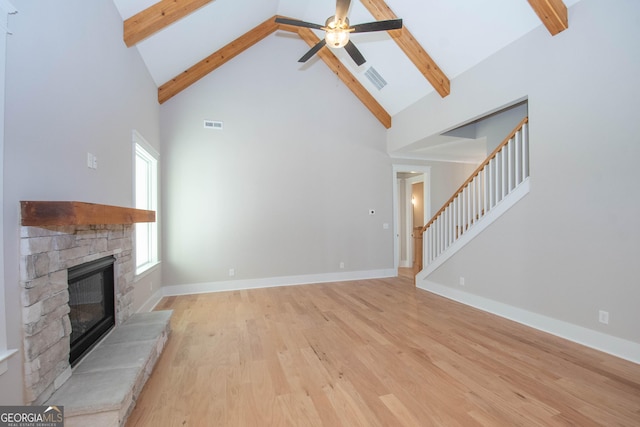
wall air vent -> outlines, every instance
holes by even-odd
[[[364,74],[378,90],[380,90],[387,85],[387,83],[382,77],[373,67],[369,67],[365,72]]]
[[[204,120],[204,128],[209,129],[222,130],[223,128],[223,122],[221,121]]]

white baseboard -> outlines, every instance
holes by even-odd
[[[6,350],[0,350],[0,375],[4,374],[8,369],[8,364],[7,359],[8,359],[12,356],[18,352],[18,350],[16,349],[10,349]]]
[[[419,280],[416,287],[447,298],[499,316],[577,343],[621,358],[636,363],[640,363],[640,344],[545,316],[459,290],[426,280]]]
[[[268,278],[224,281],[166,286],[162,288],[163,296],[172,296],[238,290],[309,284],[358,280],[378,278],[397,277],[397,272],[393,269],[385,269],[383,270],[357,271],[349,272],[329,273],[310,275],[288,276]]]
[[[282,286],[289,286],[318,283],[335,282],[380,278],[397,277],[397,272],[393,269],[385,269],[383,270],[359,271],[351,272],[329,273],[313,275],[288,276],[269,278],[212,282],[168,286],[160,288],[155,292],[149,298],[136,312],[151,312],[164,296],[174,296],[227,291],[273,287]]]
[[[149,298],[137,311],[137,313],[141,313],[148,312],[152,311],[155,307],[160,301],[164,295],[162,287],[153,293]]]

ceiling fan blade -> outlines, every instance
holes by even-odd
[[[326,41],[327,40],[323,39],[314,46],[302,57],[297,61],[303,63],[305,62],[318,52],[320,49],[326,45]]]
[[[353,43],[354,42],[350,41],[344,46],[345,49],[357,65],[359,66],[365,63],[367,61],[366,60],[361,53]]]
[[[317,24],[307,22],[294,19],[276,17],[275,20],[276,23],[285,24],[300,27],[310,28],[322,30],[324,26]]]
[[[355,25],[349,28],[355,33],[382,31],[398,29],[403,28],[402,19],[395,19],[389,20],[377,21]]]
[[[350,6],[350,0],[336,0],[336,9],[335,18],[337,21],[344,22],[347,17],[349,8]]]

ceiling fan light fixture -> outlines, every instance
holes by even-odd
[[[325,38],[327,45],[332,48],[340,48],[345,46],[349,41],[349,31],[341,29],[327,29],[326,31]]]
[[[291,25],[291,26],[325,31],[325,37],[317,42],[309,51],[297,61],[303,63],[320,51],[323,47],[327,46],[333,49],[344,48],[347,53],[358,67],[367,62],[362,54],[350,39],[349,32],[360,33],[384,31],[396,30],[402,28],[402,19],[394,19],[365,23],[353,26],[350,26],[347,14],[352,0],[336,0],[336,13],[327,19],[324,26],[308,22],[277,16],[274,21],[279,24]]]
[[[349,41],[349,20],[345,16],[344,21],[339,20],[334,16],[330,16],[325,23],[325,40],[328,46],[332,48],[340,48],[345,46]]]

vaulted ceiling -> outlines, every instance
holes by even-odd
[[[403,19],[404,29],[387,32],[353,34],[351,38],[368,61],[358,67],[342,49],[323,48],[316,57],[299,68],[327,66],[337,75],[386,128],[390,128],[392,116],[433,91],[445,98],[451,91],[450,80],[543,23],[552,36],[568,27],[567,8],[580,0],[398,0],[352,0],[348,17],[353,24],[399,17]],[[137,48],[158,88],[158,99],[162,103],[263,39],[283,31],[297,33],[300,38],[300,50],[291,53],[291,62],[296,61],[324,35],[321,31],[275,24],[275,16],[284,16],[321,24],[335,12],[335,0],[161,0],[113,0],[123,19],[123,37],[127,46]],[[380,91],[364,74],[372,66],[387,83]]]

